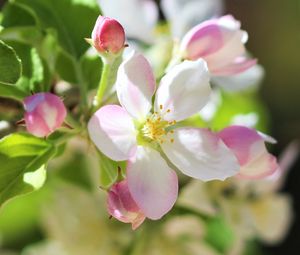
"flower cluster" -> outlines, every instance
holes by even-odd
[[[175,169],[186,175],[202,181],[223,180],[232,176],[243,178],[261,178],[274,172],[278,168],[275,157],[268,153],[264,144],[266,137],[253,129],[242,126],[230,126],[218,132],[213,131],[205,127],[184,126],[185,121],[196,114],[209,102],[212,89],[210,85],[210,75],[232,75],[248,69],[255,64],[257,60],[249,60],[244,56],[245,50],[246,32],[240,30],[240,23],[231,16],[225,16],[218,19],[204,22],[190,30],[184,37],[181,43],[179,54],[184,61],[172,65],[161,79],[158,87],[150,64],[143,55],[134,51],[130,53],[119,67],[115,86],[119,104],[106,105],[97,110],[88,123],[88,129],[90,137],[100,151],[109,158],[115,161],[127,161],[125,181],[115,183],[109,191],[108,206],[111,215],[124,222],[131,222],[134,228],[140,225],[146,217],[153,220],[159,219],[171,209],[176,201],[178,193],[178,179]],[[107,38],[100,34],[106,31],[94,30],[92,38]],[[116,28],[115,33],[117,38],[120,31]],[[95,35],[95,31],[99,31],[100,35]],[[112,20],[99,18],[108,22]]]
[[[31,254],[83,255],[118,254],[156,254],[189,255],[252,254],[257,240],[272,245],[283,239],[293,218],[292,201],[282,188],[286,176],[299,151],[299,145],[293,141],[283,153],[276,149],[280,153],[278,159],[270,151],[277,140],[267,135],[271,123],[268,110],[258,93],[265,70],[247,48],[248,34],[239,21],[229,14],[224,14],[224,0],[102,0],[28,1],[6,1],[0,13],[0,106],[2,110],[0,124],[0,205],[4,206],[0,234],[3,240],[3,247],[10,247],[12,243],[28,243],[24,249],[15,251]],[[24,234],[35,227],[37,215],[43,219],[43,244],[33,245]],[[16,214],[10,208],[19,208],[21,212],[33,207],[34,212]],[[25,233],[17,223],[28,222]],[[41,208],[36,212],[37,201]],[[16,19],[16,11],[21,18]]]
[[[241,24],[228,14],[220,18],[202,22],[191,29],[183,37],[172,61],[158,85],[150,63],[142,54],[132,50],[118,68],[115,86],[119,104],[109,104],[97,109],[88,123],[88,132],[91,139],[100,151],[113,161],[126,161],[126,178],[110,187],[108,198],[108,209],[110,214],[121,221],[132,223],[134,230],[146,219],[158,220],[174,207],[178,194],[178,183],[177,170],[188,176],[202,181],[223,180],[229,177],[256,179],[268,176],[278,169],[276,158],[267,152],[264,141],[274,142],[271,138],[245,126],[230,126],[216,132],[204,126],[203,127],[186,125],[189,119],[196,115],[210,100],[212,89],[210,83],[211,77],[220,76],[229,76],[243,72],[256,64],[256,60],[246,58],[244,45],[248,34],[240,29]],[[37,136],[46,137],[62,125],[66,116],[66,108],[59,97],[50,93],[39,93],[24,99],[25,115],[25,123],[29,132]],[[122,54],[125,46],[125,31],[119,22],[111,18],[99,16],[92,33],[91,39],[87,39],[104,60],[104,65],[108,65]],[[103,99],[98,97],[95,101]]]

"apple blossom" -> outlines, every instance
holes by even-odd
[[[127,160],[127,179],[129,191],[133,199],[146,217],[154,220],[160,218],[171,209],[177,199],[178,187],[177,175],[160,155],[162,151],[172,163],[186,175],[205,181],[216,179],[222,180],[237,173],[240,167],[234,155],[219,137],[215,136],[208,129],[190,128],[178,128],[176,123],[185,119],[198,112],[208,101],[211,90],[208,71],[205,61],[201,60],[193,61],[186,61],[172,68],[162,79],[159,87],[155,93],[155,81],[150,65],[142,55],[134,53],[124,61],[119,68],[116,85],[117,94],[121,105],[106,105],[99,109],[92,117],[88,124],[89,135],[99,150],[114,161]],[[152,105],[152,96],[155,94],[154,105]]]
[[[49,93],[37,93],[24,99],[24,103],[25,113],[24,118],[26,126],[28,132],[36,136],[41,137],[45,137],[53,132],[62,125],[67,114],[67,112],[63,102],[59,97],[53,94]]]
[[[241,126],[232,126],[225,128],[218,133],[218,136],[222,139],[226,146],[230,148],[236,156],[238,160],[241,167],[239,174],[240,177],[247,178],[262,178],[271,174],[278,169],[278,165],[276,159],[273,155],[269,154],[264,144],[265,140],[274,141],[267,137],[262,135],[253,129],[247,127]]]
[[[131,223],[134,230],[141,225],[145,219],[145,217],[131,196],[128,187],[127,180],[122,181],[114,184],[110,189],[108,193],[107,204],[108,208],[108,212],[114,217],[119,220],[125,223]]]
[[[230,15],[227,15],[220,18],[206,21],[192,28],[183,38],[180,45],[180,53],[184,59],[194,60],[202,58],[207,62],[209,70],[214,76],[229,76],[243,72],[256,64],[256,59],[248,59],[245,55],[245,49],[244,45],[249,37],[246,32],[240,29],[240,22],[236,20]]]
[[[99,53],[117,54],[124,49],[125,39],[125,33],[123,28],[121,24],[116,20],[108,17],[104,17],[100,15],[97,20],[93,29],[92,34],[91,43]]]

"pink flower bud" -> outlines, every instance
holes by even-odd
[[[124,48],[125,38],[125,34],[124,30],[122,26],[119,22],[114,19],[107,17],[99,16],[92,32],[92,43],[93,45],[99,53],[106,53],[117,54]]]
[[[216,76],[228,76],[243,72],[256,64],[256,59],[247,59],[245,56],[245,49],[244,45],[249,37],[246,32],[240,29],[240,21],[235,20],[232,16],[228,15],[217,19],[206,21],[192,28],[184,37],[179,48],[185,59],[194,60],[201,58],[205,59],[212,74]]]
[[[266,141],[271,141],[269,137],[262,135],[255,130],[247,127],[241,126],[231,126],[226,128],[219,132],[219,136],[223,141],[226,145],[235,155],[240,165],[240,171],[238,176],[243,178],[252,179],[256,179],[265,177],[272,174],[279,168],[276,158],[268,152],[264,143]]]
[[[26,112],[24,116],[26,127],[28,132],[38,137],[45,137],[53,132],[62,125],[66,116],[67,112],[65,107],[61,99],[57,96],[53,94],[49,93],[37,93],[24,99],[24,107]]]
[[[140,226],[143,222],[145,220],[145,216],[133,199],[129,191],[127,182],[128,181],[124,180],[114,184],[111,188],[108,194],[107,202],[108,210],[109,214],[120,221],[126,223],[131,223],[133,230]]]

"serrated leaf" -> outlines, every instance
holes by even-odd
[[[35,190],[34,185],[28,183],[28,174],[27,177],[27,184],[24,180],[25,173],[34,172],[47,163],[50,158],[55,154],[55,147],[49,142],[43,139],[31,136],[30,134],[16,133],[5,137],[0,140],[0,166],[1,164],[0,173],[0,205],[9,199],[22,194]]]
[[[22,69],[21,66],[21,61],[19,57],[17,55],[14,49],[6,44],[2,41],[0,39],[0,82],[2,83],[11,84],[15,84],[19,78],[20,78]]]

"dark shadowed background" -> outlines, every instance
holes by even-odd
[[[260,91],[262,97],[270,111],[272,120],[272,135],[279,141],[275,148],[277,153],[283,150],[288,143],[296,139],[300,141],[300,31],[300,0],[227,0],[226,5],[227,13],[231,13],[239,20],[241,20],[243,29],[249,33],[249,40],[247,47],[265,68],[266,75]],[[290,193],[293,197],[295,213],[295,219],[289,234],[283,242],[276,247],[266,247],[270,254],[275,255],[294,255],[299,254],[300,246],[299,238],[300,234],[300,224],[298,215],[300,215],[300,207],[298,202],[300,199],[300,161],[299,158],[293,167],[288,177],[284,190]]]

